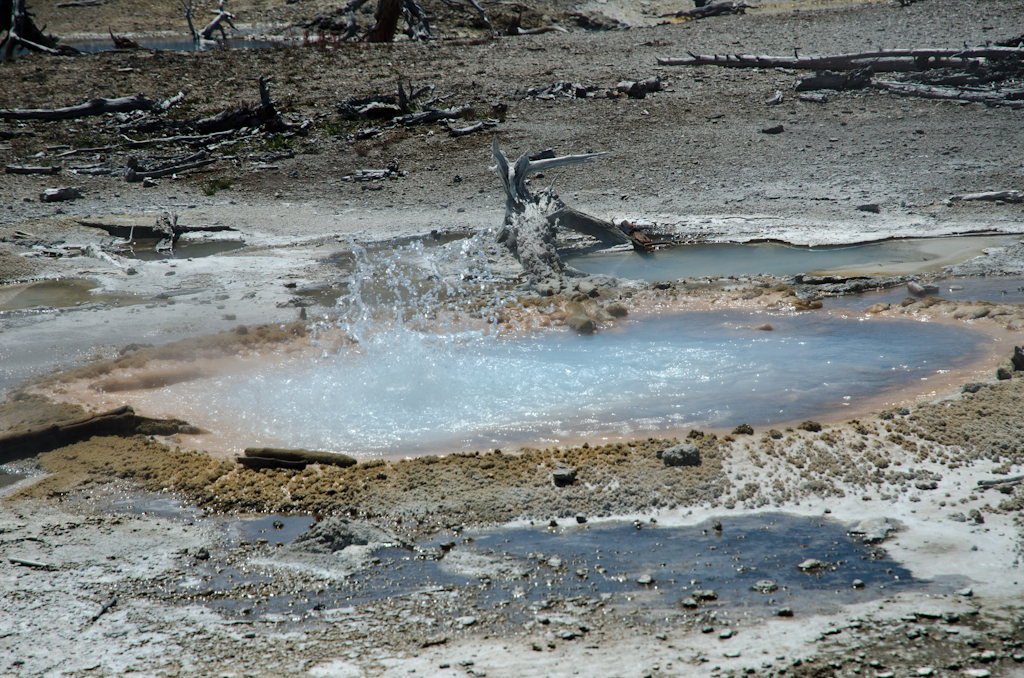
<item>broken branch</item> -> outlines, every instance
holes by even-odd
[[[95,98],[79,105],[54,109],[0,109],[0,119],[35,120],[55,121],[75,119],[108,113],[152,110],[156,103],[142,95],[134,96],[111,99]]]

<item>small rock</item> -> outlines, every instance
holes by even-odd
[[[562,565],[562,560],[557,557],[552,557],[547,561],[547,565],[554,569],[559,569]]]
[[[425,648],[428,647],[444,644],[447,642],[447,638],[444,634],[429,636],[421,642],[421,647]]]
[[[40,202],[46,202],[44,203],[67,201],[75,200],[82,197],[82,187],[71,186],[58,188],[46,189],[40,194]]]
[[[455,619],[455,621],[459,626],[463,627],[467,627],[477,624],[477,619],[472,616],[463,616]]]
[[[752,585],[752,590],[765,594],[773,592],[778,589],[778,585],[773,580],[759,580]]]
[[[729,628],[722,630],[719,634],[719,639],[730,639],[733,635],[733,631]]]
[[[987,669],[983,669],[979,668],[977,669],[969,669],[963,670],[963,674],[971,678],[989,678],[991,672]]]
[[[756,330],[767,331],[773,331],[774,329],[772,325],[768,323],[765,323],[760,325],[752,328]]]
[[[741,656],[741,651],[737,650],[724,651],[723,656],[727,658],[737,658]]]
[[[971,509],[969,512],[968,517],[972,520],[974,524],[983,524],[985,521],[983,516],[978,509]]]
[[[797,565],[797,568],[804,572],[816,570],[824,567],[825,563],[817,559],[809,558]]]
[[[921,667],[915,670],[915,675],[925,677],[930,676],[934,673],[934,669],[931,667]]]
[[[577,523],[580,524],[584,524],[588,521],[586,515],[582,514],[578,514],[575,518]]]
[[[595,321],[586,314],[582,312],[576,312],[567,317],[564,322],[579,334],[584,335],[593,334],[597,328]]]
[[[855,208],[859,211],[873,213],[877,214],[880,213],[880,206],[877,204],[863,204],[859,205]]]
[[[915,483],[915,487],[920,490],[934,490],[938,488],[938,483],[932,479],[928,481],[919,481]]]
[[[863,589],[865,585],[864,581],[859,579],[855,579],[851,584],[852,588],[857,589]]]
[[[888,536],[889,532],[893,531],[897,528],[884,517],[879,517],[863,520],[847,532],[850,536],[861,539],[865,543],[874,543],[881,542]]]
[[[764,134],[768,134],[773,135],[782,133],[784,131],[784,127],[782,124],[778,124],[778,125],[762,128],[761,132]]]
[[[641,575],[637,580],[638,585],[646,586],[651,585],[654,581],[650,575]]]
[[[685,608],[692,609],[698,607],[698,601],[692,597],[686,597],[679,601],[680,605]]]
[[[569,486],[575,482],[577,474],[577,470],[573,468],[563,467],[558,467],[552,473],[552,477],[555,485],[559,487]]]
[[[150,188],[155,187],[159,185],[159,181],[150,177],[145,177],[142,181],[142,187],[146,188]],[[276,197],[280,197],[279,193],[274,196]]]
[[[615,303],[617,304],[611,304],[604,309],[610,315],[615,318],[622,318],[628,316],[628,309],[621,304]]]
[[[692,593],[692,597],[696,600],[701,601],[711,600],[715,600],[718,598],[717,593],[713,590],[697,590]]]
[[[958,590],[954,594],[966,597],[973,597],[973,590],[969,587]]]
[[[788,607],[782,607],[777,610],[776,615],[782,617],[792,617],[793,613],[792,609]]]
[[[866,308],[864,312],[870,314],[875,314],[886,311],[890,309],[890,304],[884,302],[880,302]]]
[[[705,634],[709,634],[714,632],[714,627],[710,626],[704,626],[706,627],[702,627],[701,631]]]
[[[696,445],[684,443],[667,449],[661,453],[661,457],[665,465],[674,467],[683,466],[699,466],[701,463],[700,450]]]

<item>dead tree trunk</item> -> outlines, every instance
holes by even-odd
[[[368,42],[391,42],[397,30],[397,22],[404,14],[407,24],[406,34],[412,39],[430,40],[431,36],[427,15],[414,0],[378,0],[378,6],[375,13],[376,25],[367,32],[363,39]],[[355,13],[368,0],[350,0],[343,8],[346,16],[346,30],[341,40],[349,40],[355,37],[359,30]]]
[[[233,29],[237,30],[232,21],[234,15],[226,11],[225,6],[227,0],[220,0],[219,5],[219,9],[214,11],[216,15],[214,19],[204,28],[199,33],[200,37],[207,40],[211,40],[215,31],[219,30],[221,34],[222,39],[227,39],[227,34],[221,23],[226,23]]]
[[[402,0],[379,0],[375,14],[376,24],[367,33],[364,38],[365,42],[379,43],[392,42],[397,29],[397,24],[402,15]]]
[[[55,39],[44,34],[33,22],[31,13],[27,11],[24,0],[0,0],[0,31],[6,31],[7,35],[0,43],[0,52],[5,60],[11,58],[15,48],[19,45],[32,51],[42,52],[55,55],[70,55],[79,54],[78,50],[66,45],[59,45]]]
[[[527,188],[526,181],[530,174],[557,167],[584,163],[605,153],[564,156],[531,161],[527,151],[511,167],[495,138],[492,145],[492,154],[496,164],[492,169],[496,172],[506,195],[505,216],[504,224],[497,234],[496,240],[505,245],[522,266],[533,287],[563,278],[566,273],[578,273],[564,266],[559,257],[555,244],[558,227],[568,228],[596,238],[609,245],[632,243],[631,238],[612,224],[566,206],[554,194],[550,187],[533,196]]]

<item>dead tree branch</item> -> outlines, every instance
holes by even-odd
[[[232,29],[237,30],[232,20],[235,16],[225,9],[226,0],[220,0],[218,10],[214,10],[215,18],[204,28],[199,33],[200,37],[207,40],[211,40],[215,31],[220,30],[222,39],[227,39],[227,34],[222,24],[227,23]]]
[[[795,56],[791,57],[756,55],[706,55],[690,53],[687,57],[656,59],[660,65],[684,66],[697,66],[710,65],[731,68],[784,68],[810,70],[853,70],[869,67],[875,72],[903,72],[945,67],[965,67],[978,63],[977,59],[989,59],[1024,55],[1023,49],[1006,47],[991,47],[979,49],[941,50],[937,49],[905,50],[888,50],[827,56]]]
[[[194,26],[192,18],[193,4],[193,0],[188,0],[188,3],[184,0],[179,0],[179,2],[182,6],[184,10],[184,18],[186,18],[189,30],[194,42],[200,42],[200,37]]]
[[[0,119],[35,120],[55,121],[60,120],[69,120],[109,113],[152,110],[157,103],[141,95],[113,99],[95,98],[76,106],[54,109],[0,109]]]
[[[982,103],[991,106],[998,106],[1019,109],[1024,108],[1024,89],[981,91],[965,90],[946,87],[940,87],[910,83],[903,83],[877,80],[871,82],[869,86],[904,96],[911,96],[934,99],[953,100]]]

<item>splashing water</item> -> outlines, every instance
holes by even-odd
[[[918,391],[939,373],[967,365],[982,351],[983,339],[966,329],[936,324],[882,320],[860,321],[819,314],[772,314],[772,333],[749,329],[764,322],[764,314],[734,311],[673,314],[631,319],[589,338],[562,329],[530,333],[498,333],[496,318],[508,294],[487,266],[481,238],[430,250],[415,244],[386,255],[355,248],[358,261],[347,296],[339,301],[339,318],[316,327],[317,359],[262,364],[254,370],[171,386],[161,390],[160,401],[204,428],[235,431],[241,446],[263,444],[347,452],[360,457],[480,449],[685,431],[690,426],[730,427],[743,422],[761,426],[865,407],[886,390],[914,384]],[[330,340],[343,332],[358,344],[337,351]]]

